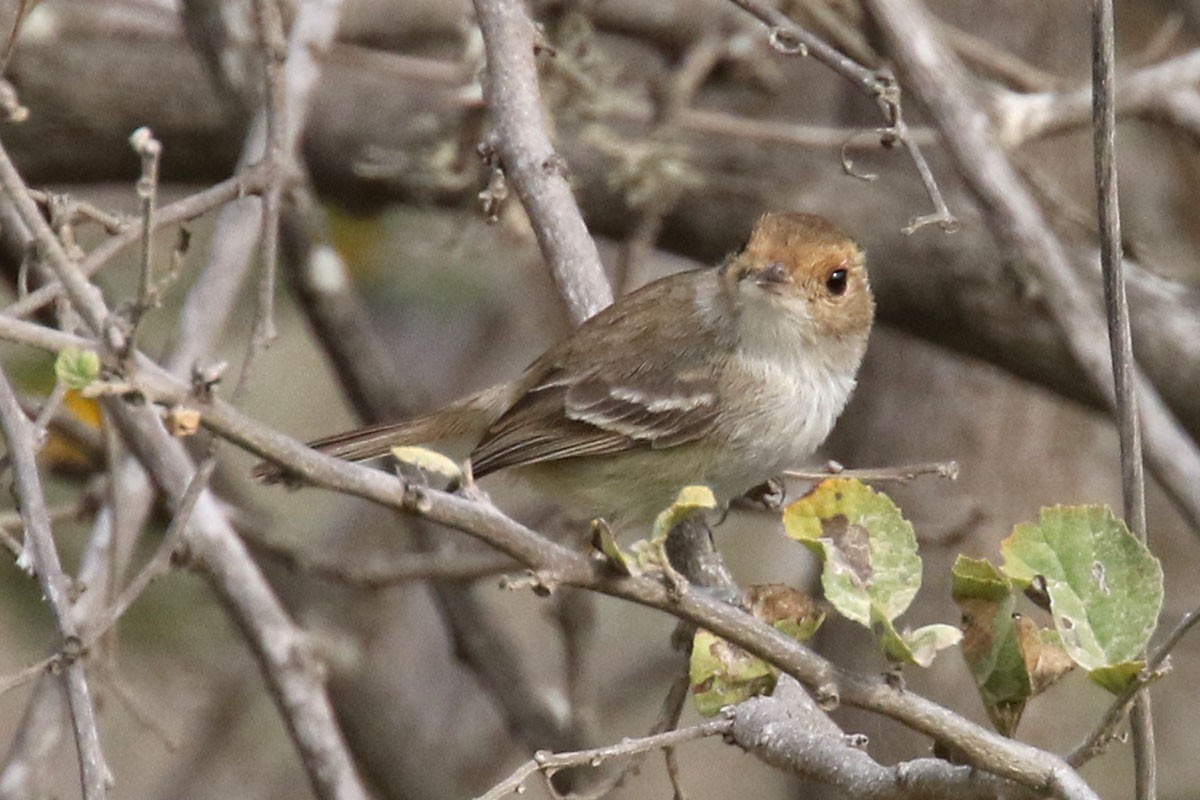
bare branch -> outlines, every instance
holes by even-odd
[[[1133,376],[1135,367],[1123,268],[1115,143],[1115,26],[1112,0],[1093,0],[1092,16],[1094,165],[1097,191],[1101,257],[1120,447],[1120,460],[1125,518],[1135,536],[1146,543],[1146,507],[1141,435]],[[1144,689],[1135,698],[1131,722],[1135,759],[1136,797],[1140,800],[1153,800],[1157,796],[1156,759],[1150,695]]]
[[[141,127],[131,135],[130,141],[141,162],[141,174],[136,187],[141,206],[142,231],[141,244],[142,249],[139,290],[133,318],[135,327],[144,312],[155,305],[154,290],[153,232],[155,228],[154,216],[156,211],[160,160],[162,148],[161,143],[155,139],[149,128]]]
[[[619,744],[573,752],[561,753],[538,752],[532,759],[518,767],[511,775],[479,798],[479,800],[497,800],[511,794],[524,792],[523,783],[531,775],[541,771],[549,779],[555,772],[567,768],[581,766],[598,766],[607,760],[643,753],[650,750],[666,748],[713,736],[723,736],[731,730],[732,722],[727,719],[717,719],[685,728],[639,738],[625,739]]]
[[[1092,88],[1085,85],[1067,92],[1044,92],[1033,94],[1021,94],[1008,91],[999,91],[992,103],[991,112],[995,118],[1000,142],[1007,148],[1014,148],[1025,142],[1088,124],[1091,118]],[[1129,71],[1121,75],[1114,103],[1115,114],[1125,115],[1164,113],[1168,107],[1179,99],[1195,95],[1194,88],[1200,81],[1200,48],[1151,66]]]
[[[939,758],[918,758],[890,766],[881,765],[867,754],[865,736],[845,735],[817,705],[805,690],[787,676],[782,676],[772,696],[755,697],[729,709],[733,723],[730,733],[730,740],[766,763],[803,778],[839,788],[855,796],[867,796],[881,800],[981,800],[1013,796],[1015,788],[992,775]],[[1028,790],[1015,796],[1032,799],[1041,795],[1038,791]]]
[[[290,132],[285,71],[288,50],[280,6],[277,0],[254,0],[256,31],[265,71],[263,111],[265,115],[265,145],[262,159],[270,168],[272,175],[270,182],[262,197],[259,235],[262,272],[258,288],[253,329],[235,393],[239,394],[246,387],[256,356],[270,344],[277,334],[274,322],[274,302],[277,267],[279,227],[283,190],[293,171],[295,134]]]
[[[1078,745],[1065,757],[1073,767],[1080,767],[1102,752],[1106,745],[1112,741],[1120,723],[1125,717],[1135,696],[1153,681],[1157,679],[1166,668],[1167,659],[1174,648],[1200,621],[1200,607],[1188,612],[1150,656],[1138,680],[1130,685],[1111,704],[1099,722],[1085,740]]]
[[[761,21],[770,28],[770,40],[774,49],[786,55],[812,56],[843,77],[876,102],[885,119],[886,128],[883,133],[884,141],[899,141],[908,151],[924,187],[934,206],[934,213],[913,217],[902,232],[908,236],[926,225],[935,224],[949,232],[957,227],[957,220],[949,210],[925,157],[910,133],[902,114],[899,88],[889,71],[868,69],[831,46],[819,37],[797,24],[781,11],[756,0],[731,0]]]
[[[123,589],[114,602],[87,621],[86,640],[90,643],[97,640],[116,623],[149,585],[170,570],[172,558],[185,540],[185,532],[199,496],[206,488],[216,465],[216,459],[210,455],[199,467],[191,477],[161,543],[152,557]]]
[[[260,165],[248,169],[209,188],[160,208],[155,217],[155,230],[192,219],[243,196],[259,193],[266,184],[267,170]],[[79,267],[84,276],[90,277],[126,248],[143,239],[144,230],[140,221],[123,227],[81,261]],[[33,291],[4,309],[4,314],[19,318],[29,316],[64,293],[62,283],[54,282]],[[36,197],[38,193],[30,192]]]
[[[486,97],[495,128],[495,146],[506,176],[526,210],[543,255],[566,302],[571,319],[578,324],[612,303],[612,294],[594,242],[589,234],[568,182],[566,163],[553,148],[543,122],[543,111],[539,96],[535,58],[534,28],[520,0],[473,0],[487,54]]]
[[[61,641],[60,647],[65,665],[64,679],[79,758],[81,786],[85,800],[102,800],[107,794],[108,771],[100,745],[95,713],[86,677],[81,639],[72,614],[67,577],[63,572],[54,543],[35,458],[35,443],[30,422],[24,415],[5,375],[0,371],[0,425],[8,445],[8,454],[11,458],[26,536],[24,549],[30,556],[30,567],[36,572],[44,596],[54,616]]]
[[[785,477],[814,481],[818,481],[833,477],[853,478],[869,482],[893,482],[906,483],[926,475],[953,480],[957,479],[959,472],[959,464],[954,461],[907,465],[887,468],[847,469],[836,462],[829,462],[823,471],[803,471],[789,470],[784,473]]]
[[[257,198],[244,197],[223,207],[218,219],[209,260],[185,302],[180,314],[179,326],[180,342],[166,362],[177,375],[185,375],[210,352],[218,336],[224,329],[234,301],[244,282],[255,243],[263,230],[262,201]],[[285,153],[294,154],[320,73],[319,56],[330,48],[337,29],[341,6],[340,0],[305,0],[298,7],[289,42],[283,97],[275,90],[286,118],[277,120],[280,129],[278,145]],[[237,171],[241,172],[262,161],[267,151],[267,114],[264,108],[256,116],[246,136]],[[263,189],[287,176],[279,176],[277,164],[269,159],[259,165],[263,172]]]

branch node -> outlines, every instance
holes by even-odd
[[[558,587],[560,583],[558,579],[548,572],[540,570],[530,570],[520,576],[503,576],[500,581],[500,588],[507,590],[529,589],[536,595],[540,597],[550,597]]]
[[[402,503],[404,508],[422,515],[427,514],[431,507],[431,502],[426,488],[413,483],[406,483],[404,486]]]
[[[14,87],[7,81],[0,77],[0,121],[11,123],[21,123],[27,120],[30,113],[27,107],[21,105]]]
[[[870,741],[869,737],[865,734],[861,733],[855,733],[853,734],[846,734],[842,737],[844,745],[859,750],[866,750],[869,745]]]
[[[540,165],[542,170],[547,174],[556,175],[566,178],[570,178],[570,172],[569,167],[564,157],[555,152],[544,159]]]
[[[808,48],[794,32],[780,27],[772,27],[769,31],[768,41],[772,49],[782,54],[808,57]]]
[[[822,711],[830,712],[836,709],[840,706],[840,691],[835,681],[831,678],[822,682],[814,687],[812,694],[814,700]]]
[[[81,638],[76,635],[64,637],[61,650],[61,666],[68,666],[81,658],[86,654],[87,650]]]

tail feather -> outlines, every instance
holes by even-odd
[[[466,437],[481,438],[484,432],[511,404],[512,387],[506,384],[492,387],[433,412],[406,421],[380,424],[331,435],[309,442],[308,446],[324,454],[349,461],[362,461],[384,455],[397,446],[434,444],[438,442]],[[252,474],[256,479],[269,483],[279,482],[287,477],[287,469],[265,460],[254,467]]]

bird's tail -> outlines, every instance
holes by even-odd
[[[472,446],[510,404],[511,387],[507,384],[501,384],[466,397],[430,413],[400,422],[378,424],[332,435],[308,442],[307,446],[327,455],[349,461],[363,461],[387,454],[394,447],[412,445],[427,445],[449,440],[472,439]],[[269,483],[277,482],[288,477],[286,468],[265,460],[256,465],[252,474],[257,479]]]

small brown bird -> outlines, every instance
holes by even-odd
[[[317,440],[310,445],[325,454],[355,461],[381,456],[396,446],[469,439],[475,477],[509,469],[569,509],[606,519],[614,528],[646,523],[671,503],[679,489],[688,484],[707,484],[722,504],[803,461],[823,443],[851,395],[873,321],[874,305],[861,249],[829,221],[811,214],[769,213],[759,219],[744,249],[717,268],[670,275],[627,295],[586,322],[536,360],[517,380],[492,387],[409,421],[364,428]],[[259,465],[260,478],[279,473],[269,465]]]

